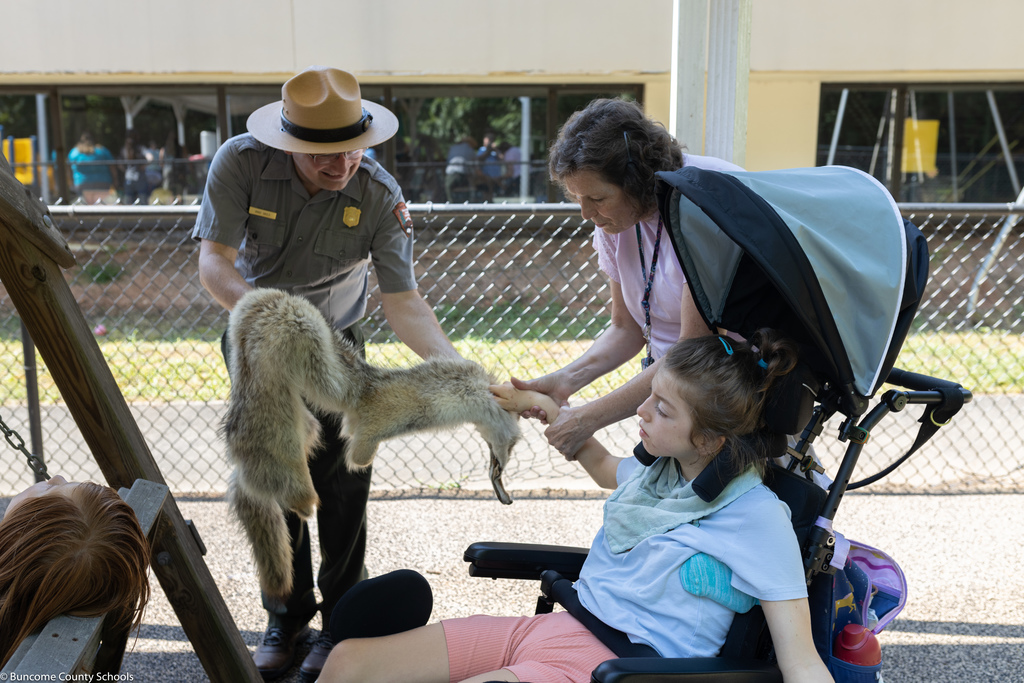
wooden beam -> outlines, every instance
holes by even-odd
[[[133,510],[144,534],[151,544],[155,536],[153,532],[166,501],[170,496],[168,486],[142,479],[137,479],[129,490],[122,486],[118,492],[121,497]],[[106,680],[117,680],[111,676],[120,672],[131,629],[117,627],[104,623],[100,646],[91,673],[98,675],[107,674]]]
[[[4,159],[0,164],[0,278],[43,357],[62,396],[109,485],[114,487],[129,486],[137,479],[166,483],[58,266],[74,264],[74,259],[60,235],[47,227],[43,205],[24,202],[24,192]],[[167,496],[152,540],[153,570],[211,680],[229,682],[262,680],[173,497]]]
[[[26,188],[16,180],[5,158],[0,154],[0,220],[10,227],[11,232],[30,242],[59,266],[65,268],[73,267],[77,263],[66,242],[54,225],[44,205],[30,195]]]
[[[31,635],[22,642],[3,669],[4,680],[20,680],[45,680],[58,680],[58,674],[88,674],[92,672],[96,654],[100,644],[103,621],[103,617],[78,617],[67,615],[61,615],[52,619],[45,625],[40,633]]]

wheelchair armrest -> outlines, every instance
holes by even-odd
[[[546,570],[553,569],[569,580],[576,580],[589,551],[587,548],[533,544],[497,542],[477,542],[469,546],[464,554],[464,560],[470,563],[469,574],[476,577],[540,580],[541,573]]]
[[[591,679],[593,683],[666,683],[689,680],[713,683],[782,683],[783,677],[777,665],[765,661],[712,657],[708,658],[622,658],[603,662],[593,671]]]

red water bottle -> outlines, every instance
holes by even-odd
[[[866,666],[874,666],[881,663],[881,652],[879,643],[874,633],[861,625],[848,623],[836,638],[834,645],[833,656],[843,661],[857,665]]]

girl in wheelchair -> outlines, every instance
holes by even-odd
[[[796,365],[795,346],[768,330],[761,330],[748,342],[713,335],[677,342],[665,357],[653,381],[651,396],[639,407],[640,436],[647,452],[658,459],[646,468],[635,458],[615,457],[591,437],[575,457],[599,486],[614,490],[604,506],[604,519],[575,586],[582,605],[604,623],[626,633],[632,642],[648,644],[664,657],[706,657],[718,655],[734,615],[761,603],[785,681],[832,681],[813,645],[803,565],[787,507],[760,480],[766,459],[759,437],[767,388]],[[350,637],[336,644],[319,680],[334,683],[486,681],[587,682],[594,667],[616,655],[566,611],[523,617],[476,616],[451,620],[372,638]],[[692,481],[717,457],[727,458],[733,478],[718,497],[707,503],[693,490]],[[559,407],[549,397],[504,385],[492,388],[503,408],[516,412],[540,405],[552,420]],[[345,621],[359,620],[360,615],[347,613]]]

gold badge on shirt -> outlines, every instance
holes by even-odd
[[[343,219],[343,223],[349,227],[354,227],[358,225],[361,214],[361,210],[352,206],[344,208]]]

